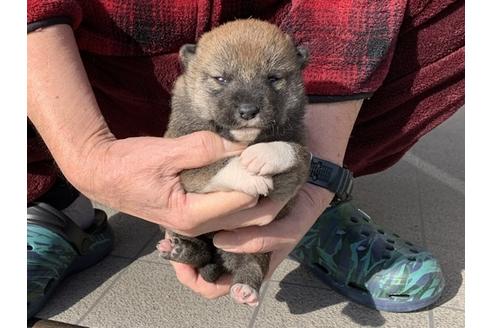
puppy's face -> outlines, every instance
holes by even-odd
[[[181,48],[180,55],[185,71],[185,85],[193,107],[199,117],[212,122],[220,129],[227,130],[237,141],[252,142],[263,129],[274,129],[276,125],[283,124],[291,112],[299,109],[304,99],[304,88],[302,83],[301,72],[307,58],[307,52],[301,47],[296,48],[289,37],[272,24],[254,20],[241,20],[226,24],[202,36],[197,45],[186,45]]]

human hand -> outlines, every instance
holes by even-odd
[[[185,193],[180,185],[178,174],[183,169],[205,166],[220,159],[239,153],[241,148],[210,132],[201,132],[175,139],[148,137],[140,137],[117,140],[111,132],[102,114],[83,65],[72,29],[69,25],[58,24],[28,35],[28,115],[65,177],[81,192],[94,200],[119,210],[159,224],[185,235],[197,235],[208,231],[221,230],[221,226],[217,224],[220,217],[254,205],[257,201],[253,197],[236,192],[201,195]]]
[[[87,166],[93,168],[81,173],[73,179],[79,189],[91,198],[116,209],[161,225],[180,234],[193,236],[224,228],[219,218],[256,204],[257,198],[238,192],[221,192],[205,194],[185,193],[180,183],[179,174],[183,169],[205,166],[223,158],[239,154],[243,147],[228,141],[210,132],[202,131],[175,139],[148,137],[140,137],[109,141],[98,147],[86,161]]]
[[[333,194],[321,188],[306,184],[301,188],[291,209],[286,216],[278,220],[274,219],[286,203],[277,202],[267,199],[262,199],[256,207],[238,212],[227,218],[243,222],[243,227],[227,231],[221,231],[215,234],[214,239],[215,246],[230,252],[245,253],[257,253],[272,252],[269,271],[265,279],[269,279],[280,263],[285,259],[311,227],[333,198]],[[213,299],[228,294],[231,286],[231,275],[224,275],[217,281],[213,283],[205,282],[196,269],[186,264],[171,262],[176,272],[176,276],[180,282],[195,292],[208,299]]]
[[[259,222],[259,226],[249,226],[229,231],[222,231],[214,235],[214,245],[229,252],[240,253],[259,253],[272,252],[269,271],[266,276],[267,280],[272,275],[276,268],[288,255],[312,226],[321,214],[328,206],[334,196],[334,194],[325,189],[320,188],[306,183],[299,191],[292,207],[286,216],[278,220],[273,220],[284,204],[275,202],[268,200],[263,204],[259,204],[254,208],[245,210],[232,215],[235,216],[247,215],[255,218]]]

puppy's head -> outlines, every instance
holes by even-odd
[[[307,51],[301,47],[295,47],[290,37],[274,25],[259,20],[247,19],[227,23],[203,35],[196,45],[184,45],[180,51],[180,58],[185,70],[184,79],[186,91],[198,116],[207,121],[211,121],[221,129],[228,130],[237,141],[252,142],[261,131],[283,124],[292,112],[302,110],[304,99],[304,89],[300,72],[307,62]]]

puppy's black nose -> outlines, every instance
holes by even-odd
[[[259,107],[255,106],[254,104],[248,103],[244,103],[239,106],[239,113],[241,118],[245,120],[249,120],[253,118],[257,115],[260,110]]]

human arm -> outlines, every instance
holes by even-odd
[[[90,198],[113,208],[162,225],[184,234],[195,235],[219,229],[220,217],[256,204],[256,199],[238,192],[216,193],[206,195],[186,194],[179,183],[178,173],[183,169],[207,165],[217,160],[240,152],[242,148],[208,132],[201,132],[180,138],[172,139],[149,137],[140,137],[117,140],[109,129],[100,111],[82,63],[71,27],[60,23],[28,34],[28,116],[40,134],[64,176],[79,190]],[[196,150],[190,153],[190,147]]]

